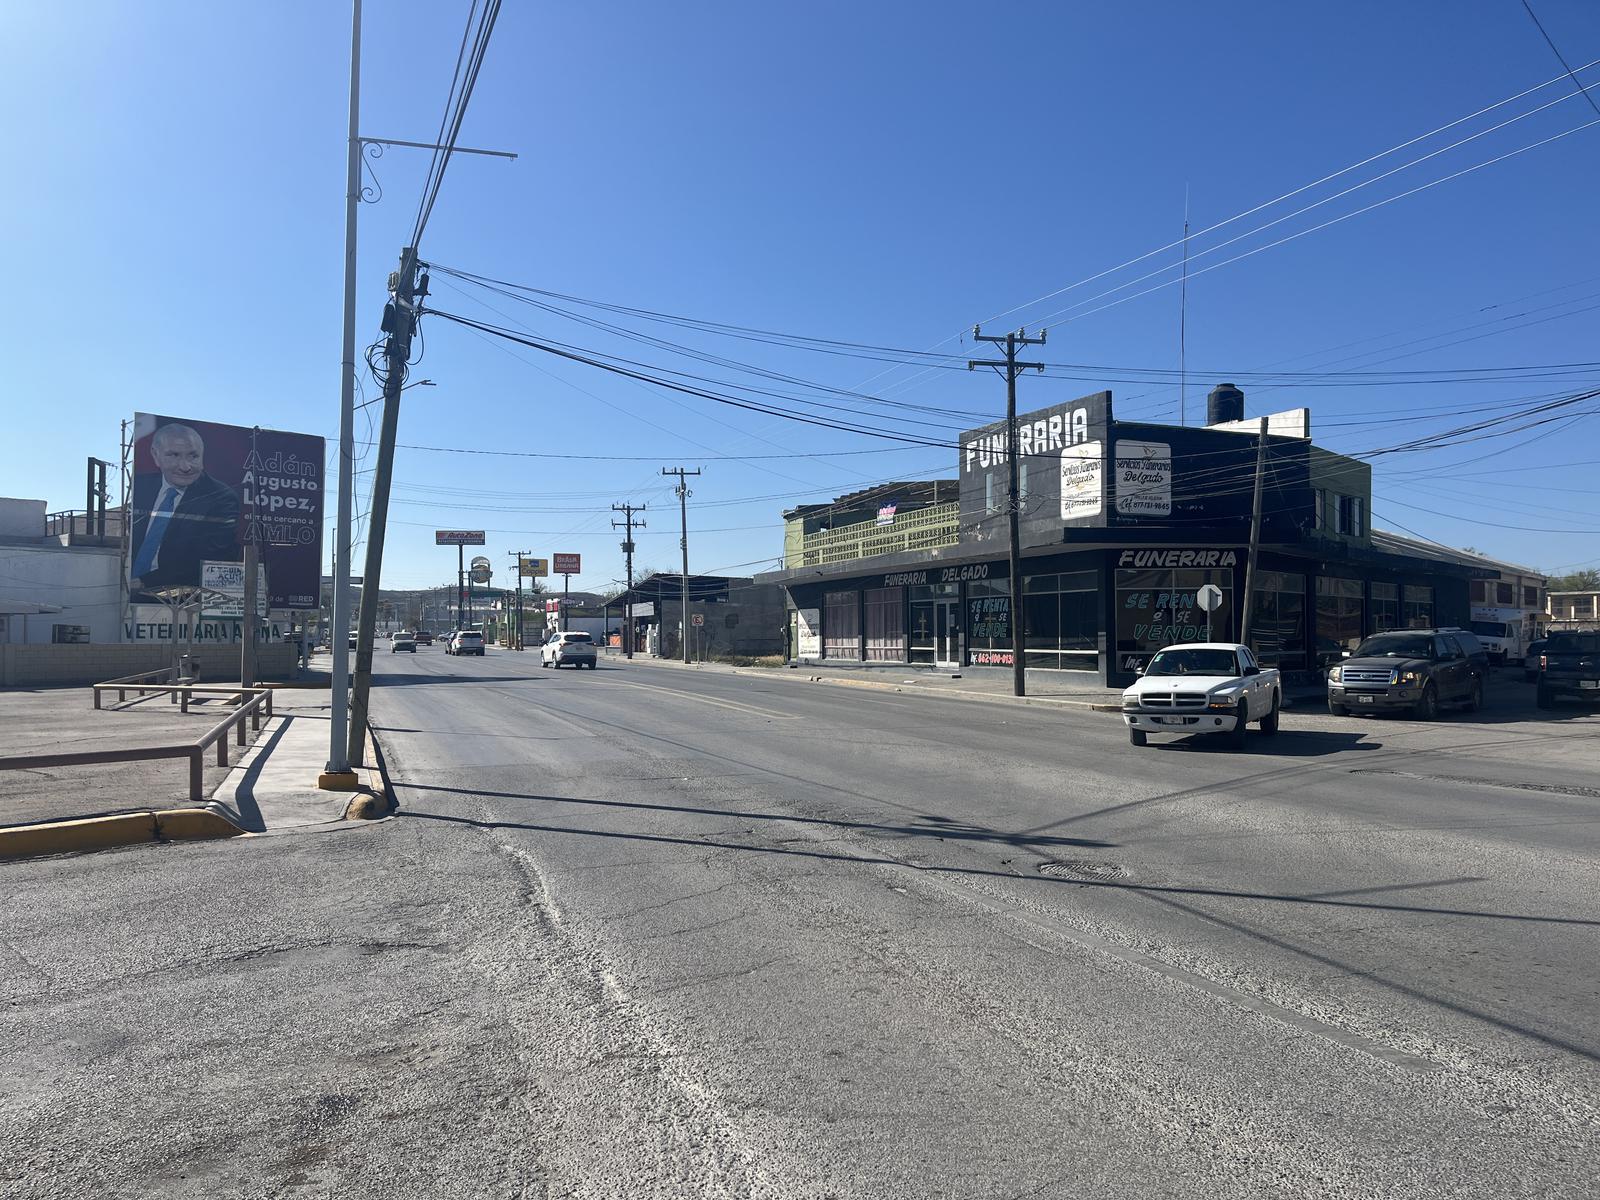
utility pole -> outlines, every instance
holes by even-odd
[[[523,617],[523,561],[533,553],[530,549],[509,552],[517,561],[516,574],[515,621],[511,638],[511,645],[518,651],[524,650]]]
[[[625,604],[625,621],[623,635],[623,646],[625,658],[631,660],[633,656],[633,639],[634,635],[632,615],[633,557],[635,550],[633,531],[635,527],[644,528],[646,522],[635,518],[635,513],[646,511],[647,505],[633,505],[624,503],[612,505],[612,510],[624,513],[623,522],[613,519],[611,523],[614,528],[621,526],[626,529],[626,538],[621,545],[625,555],[627,596]]]
[[[386,365],[383,380],[384,409],[368,520],[366,565],[363,576],[347,755],[350,762],[362,761],[368,723],[374,627],[377,612],[388,508],[401,395],[416,322],[415,300],[427,295],[427,276],[423,274],[420,290],[413,284],[417,266],[415,247],[405,247],[401,253],[398,271],[391,278],[391,302],[386,306],[383,327],[387,337],[385,348]]]
[[[1263,510],[1263,496],[1266,466],[1267,432],[1268,423],[1266,416],[1260,419],[1254,486],[1250,537],[1247,561],[1245,587],[1240,633],[1240,642],[1248,647],[1253,621],[1253,600],[1257,569]]]
[[[678,466],[677,468],[663,468],[660,473],[664,476],[676,476],[678,480],[675,492],[680,501],[681,531],[680,545],[682,554],[680,636],[683,660],[686,665],[691,661],[689,642],[689,590],[687,524],[686,501],[691,493],[686,483],[686,476],[699,476],[702,472],[698,469],[690,471]]]
[[[1020,502],[1018,479],[1018,430],[1016,416],[1016,380],[1020,371],[1027,369],[1044,370],[1043,363],[1019,363],[1016,358],[1017,347],[1046,343],[1047,331],[1042,329],[1037,337],[1030,338],[1021,330],[998,336],[984,336],[976,325],[973,331],[974,340],[1005,346],[1005,360],[968,360],[969,371],[981,366],[993,368],[1002,373],[1007,383],[1007,453],[1008,476],[1007,503],[1009,540],[1010,605],[1014,695],[1021,697],[1026,695],[1019,518]]]

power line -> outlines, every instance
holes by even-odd
[[[1545,29],[1528,0],[1522,0],[1523,6],[1555,56],[1561,64],[1567,75],[1580,90],[1593,109],[1600,115],[1600,104],[1597,104],[1593,96],[1579,80]]]

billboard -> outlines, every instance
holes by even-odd
[[[1112,414],[1111,393],[1100,392],[1018,416],[1019,531],[1023,545],[1034,546],[1061,542],[1064,526],[1104,526],[1105,452]],[[1004,420],[961,434],[959,459],[961,542],[1003,544],[1008,540],[1009,444],[1007,425]]]
[[[485,545],[485,530],[436,530],[436,545]]]
[[[324,495],[324,439],[317,436],[136,412],[134,420],[128,563],[130,598],[133,603],[150,601],[167,589],[200,587],[203,561],[241,562],[245,543],[253,534],[268,581],[268,607],[283,610],[318,608]]]
[[[550,576],[548,559],[523,556],[519,560],[520,575],[525,578],[541,578]]]
[[[575,553],[558,553],[553,554],[553,569],[556,574],[569,575],[581,573],[581,554]]]

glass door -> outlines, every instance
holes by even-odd
[[[960,662],[960,610],[958,601],[941,599],[935,605],[936,665],[957,667]]]

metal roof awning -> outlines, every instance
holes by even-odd
[[[64,611],[63,607],[29,601],[15,600],[0,598],[0,615],[17,616],[55,614]]]

